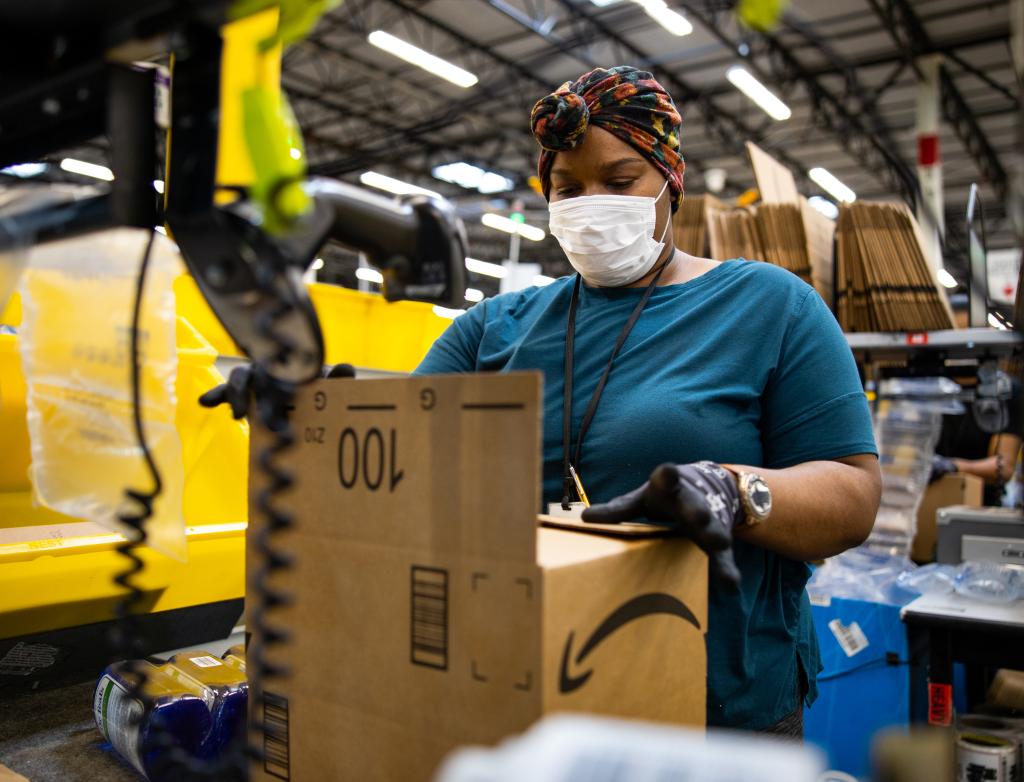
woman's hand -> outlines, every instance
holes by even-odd
[[[718,464],[708,461],[683,465],[663,464],[654,470],[649,480],[637,489],[603,504],[595,505],[584,510],[582,516],[584,523],[615,523],[646,518],[651,521],[667,524],[683,535],[691,539],[708,554],[710,567],[719,583],[733,590],[739,586],[741,575],[736,566],[732,551],[732,529],[740,512],[739,492],[734,476]]]

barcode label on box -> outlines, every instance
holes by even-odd
[[[846,655],[852,657],[869,646],[869,642],[856,620],[848,625],[843,625],[839,619],[833,619],[827,625]]]
[[[419,566],[411,566],[411,640],[410,659],[413,664],[447,670],[448,662],[448,570]]]
[[[269,774],[280,779],[290,780],[289,721],[289,706],[286,698],[269,692],[263,692],[263,726],[264,770]]]
[[[199,656],[197,657],[190,658],[193,663],[202,668],[206,668],[218,666],[223,664],[220,660],[211,656]]]

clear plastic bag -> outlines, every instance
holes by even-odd
[[[894,605],[905,605],[918,595],[903,588],[901,582],[907,574],[915,571],[918,567],[906,557],[900,546],[885,548],[863,545],[826,560],[824,564],[816,569],[807,586],[808,592],[815,596],[826,596]]]
[[[897,579],[898,586],[906,591],[918,594],[948,594],[953,591],[957,570],[954,566],[934,563],[930,563],[913,570],[908,570],[900,574]]]
[[[924,378],[894,378],[883,380],[879,387],[879,397],[883,399],[898,399],[912,401],[919,410],[941,414],[961,414],[965,412],[965,408],[958,398],[962,391],[961,386],[949,378],[943,377],[928,377]]]
[[[955,588],[957,593],[969,598],[990,603],[1011,603],[1024,595],[1024,573],[1020,568],[1010,565],[1003,565],[993,562],[964,562],[957,569]]]
[[[70,516],[93,521],[121,534],[127,532],[117,513],[140,510],[123,497],[126,487],[147,492],[152,486],[134,431],[130,365],[131,318],[140,261],[150,234],[137,229],[117,229],[33,247],[22,285],[23,323],[19,342],[28,387],[27,416],[32,458],[31,473],[36,500],[47,507]],[[182,512],[183,471],[181,445],[175,426],[175,380],[177,368],[173,282],[181,263],[171,242],[157,235],[153,243],[141,314],[139,347],[143,422],[148,444],[161,474],[163,490],[146,525],[149,546],[183,561],[186,555],[185,528]]]

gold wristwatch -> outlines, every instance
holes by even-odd
[[[755,473],[736,470],[730,470],[735,474],[741,503],[745,513],[744,526],[754,526],[762,523],[769,517],[772,507],[772,496],[770,488],[764,479],[759,475]]]

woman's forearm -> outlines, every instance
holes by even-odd
[[[793,559],[808,561],[832,556],[863,542],[871,531],[878,508],[881,491],[881,477],[876,457],[869,454],[846,457],[840,460],[808,462],[781,470],[727,465],[732,470],[755,472],[764,478],[772,491],[772,510],[768,519],[759,525],[738,527],[733,531],[737,538]]]

